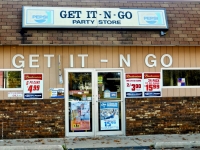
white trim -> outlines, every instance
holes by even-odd
[[[3,79],[4,81],[4,87],[2,88],[0,88],[0,91],[10,91],[23,90],[23,69],[0,69],[0,71],[21,71],[21,88],[5,88],[5,79]]]
[[[124,88],[124,81],[123,83],[124,75],[124,69],[122,68],[64,68],[65,88],[65,131],[65,135],[66,137],[71,136],[88,136],[107,135],[125,135],[125,131],[126,127],[125,124],[126,120],[125,113],[125,107]],[[94,90],[92,92],[92,100],[93,98],[92,105],[92,131],[90,132],[69,132],[69,113],[68,96],[66,95],[69,95],[68,82],[68,72],[91,72],[92,74],[92,86]],[[121,73],[120,76],[121,82],[120,80],[121,88],[121,99],[119,100],[114,100],[111,102],[118,101],[116,102],[121,102],[121,130],[119,131],[99,131],[99,126],[98,119],[95,118],[98,118],[98,89],[93,87],[98,87],[98,82],[95,82],[99,80],[98,79],[97,73],[100,72],[116,72],[116,71]]]

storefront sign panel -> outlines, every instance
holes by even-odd
[[[23,94],[23,98],[26,99],[43,99],[43,74],[41,73],[25,73],[24,76],[23,89],[24,87]]]
[[[83,28],[115,28],[122,29],[120,28],[131,29],[168,29],[168,25],[167,20],[166,13],[165,9],[160,8],[158,9],[134,9],[128,8],[130,9],[120,8],[97,8],[63,7],[39,7],[23,6],[22,11],[22,27],[25,28]]]

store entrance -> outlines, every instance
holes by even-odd
[[[125,135],[125,113],[124,104],[123,79],[124,73],[123,69],[86,69],[80,68],[76,69],[66,68],[65,71],[65,136],[85,136],[108,135]]]

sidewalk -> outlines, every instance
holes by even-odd
[[[69,149],[79,150],[94,149],[102,149],[106,150],[111,149],[115,150],[130,149],[152,149],[162,149],[166,148],[167,149],[171,148],[190,149],[196,149],[194,150],[200,149],[200,134],[174,134],[172,135],[148,135],[126,136],[109,136],[87,137],[77,137],[55,138],[32,139],[9,139],[1,140],[0,143],[0,150],[56,150],[63,150],[63,146]]]

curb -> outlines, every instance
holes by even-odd
[[[157,148],[161,148],[159,149],[164,148],[187,148],[185,149],[192,148],[200,148],[200,141],[190,141],[188,142],[156,142],[155,146],[153,147]]]
[[[133,147],[111,147],[97,148],[68,148],[68,150],[134,150],[132,149],[137,150],[150,150],[150,147],[148,146],[135,146]]]

